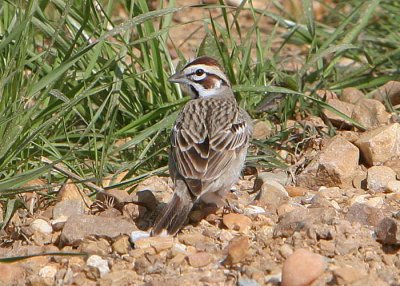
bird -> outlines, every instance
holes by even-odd
[[[220,206],[224,203],[224,199],[233,186],[240,178],[253,130],[252,121],[248,113],[238,105],[229,80],[222,67],[216,59],[206,56],[202,56],[189,61],[185,66],[169,78],[170,82],[180,84],[191,97],[179,114],[170,133],[169,172],[174,184],[174,192],[172,198],[157,216],[151,232],[151,236],[166,235],[176,235],[184,224],[194,204],[200,200],[205,203]]]

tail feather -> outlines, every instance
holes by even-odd
[[[189,193],[189,190],[186,188],[185,190],[175,191],[175,192],[171,200],[164,208],[161,213],[157,217],[151,233],[152,236],[160,235],[165,229],[168,235],[175,235],[181,228],[185,222],[193,206],[193,201]]]

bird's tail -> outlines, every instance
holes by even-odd
[[[185,222],[193,206],[193,199],[189,190],[185,183],[182,182],[182,184],[177,185],[173,196],[171,200],[164,208],[158,216],[155,221],[151,234],[152,236],[156,236],[162,234],[164,229],[168,235],[175,235],[181,228]]]

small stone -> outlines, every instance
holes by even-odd
[[[334,257],[335,253],[335,244],[330,240],[325,240],[321,239],[319,242],[319,247],[321,251],[321,255],[322,254],[328,257]]]
[[[387,217],[383,219],[382,219],[376,227],[375,230],[376,236],[377,234],[377,239],[380,243],[384,244],[393,245],[400,245],[400,223],[397,221]]]
[[[354,106],[354,104],[349,103],[342,101],[338,99],[331,99],[327,101],[327,103],[337,110],[341,112],[351,118],[353,112]],[[325,116],[331,121],[334,126],[340,128],[340,129],[344,129],[352,127],[352,124],[341,116],[331,111],[326,109],[324,112]]]
[[[382,103],[376,100],[372,99],[362,99],[355,104],[352,116],[352,118],[365,127],[365,128],[370,129],[374,128],[387,123],[390,116],[385,107]]]
[[[285,188],[289,196],[292,197],[304,196],[311,190],[309,190],[306,188],[299,187],[293,186],[285,186]]]
[[[244,215],[248,216],[261,214],[265,214],[266,212],[264,208],[254,205],[247,205],[244,209],[243,211]]]
[[[143,231],[138,231],[134,230],[136,231],[132,231],[130,235],[130,242],[134,243],[136,240],[149,237],[151,233]]]
[[[238,286],[259,286],[259,285],[256,280],[243,278],[244,277],[240,277],[238,281]]]
[[[230,213],[223,216],[223,222],[225,226],[229,229],[234,230],[236,230],[243,233],[243,232],[247,232],[251,228],[252,224],[252,220],[248,217],[244,215],[240,214],[232,213]]]
[[[354,188],[361,189],[366,189],[366,185],[367,173],[363,171],[359,170],[361,171],[356,172],[356,174],[353,179],[352,183]]]
[[[394,123],[394,124],[383,126],[363,133],[360,137],[355,143],[360,149],[362,156],[368,165],[371,166],[382,164],[390,159],[391,157],[400,156],[400,123]]]
[[[163,236],[157,236],[155,237],[150,237],[139,239],[134,242],[134,245],[135,249],[143,249],[151,247],[154,248],[157,253],[162,252],[160,251],[166,250],[172,248],[173,244],[173,237],[169,236],[161,237]]]
[[[343,89],[341,97],[341,100],[345,102],[355,104],[364,97],[364,95],[361,91],[356,88],[352,87],[348,87]]]
[[[379,88],[372,93],[372,98],[376,99],[384,103],[388,100],[393,106],[400,104],[400,82],[398,81],[389,81],[384,85]]]
[[[387,184],[387,191],[390,192],[396,193],[400,193],[400,181],[394,180],[390,180]]]
[[[270,181],[265,181],[262,186],[260,191],[255,199],[258,205],[270,210],[275,213],[277,208],[281,205],[285,203],[289,200],[289,196],[285,188],[279,183],[276,181],[272,180]]]
[[[279,172],[262,172],[258,174],[254,182],[254,185],[253,190],[256,191],[260,191],[264,183],[268,182],[273,181],[277,182],[283,186],[286,185],[289,179],[287,173],[282,171],[277,171]]]
[[[132,281],[138,281],[138,275],[134,270],[124,269],[122,270],[114,270],[111,272],[105,275],[98,281],[98,285],[107,286],[122,286],[133,285]]]
[[[101,258],[100,256],[96,255],[91,255],[87,260],[86,265],[98,269],[100,273],[101,278],[102,277],[108,273],[110,272],[110,268],[109,268],[107,260]]]
[[[112,245],[113,251],[121,255],[128,254],[130,249],[131,249],[128,236],[120,236]]]
[[[372,191],[377,192],[383,192],[387,191],[387,186],[389,181],[392,181],[396,179],[396,174],[391,168],[384,166],[374,166],[370,168],[369,167],[367,174],[367,188]]]
[[[334,136],[328,143],[318,156],[310,163],[298,177],[298,185],[307,188],[317,189],[321,186],[332,187],[348,187],[352,186],[352,181],[359,163],[359,149],[351,143],[339,136]]]
[[[109,243],[107,240],[100,238],[102,239],[96,240],[88,240],[86,239],[81,243],[80,248],[82,252],[90,254],[95,254],[101,256],[105,256],[111,253],[111,248]]]
[[[305,249],[298,249],[284,262],[282,272],[282,286],[303,286],[311,284],[315,280],[321,275],[323,274],[327,266],[327,264],[324,257],[320,255],[316,254]]]
[[[354,203],[349,209],[345,217],[349,222],[357,222],[361,224],[362,225],[377,226],[379,222],[383,219],[384,216],[381,210],[377,208],[372,207],[365,204],[359,203]]]
[[[104,237],[108,238],[113,239],[123,234],[129,235],[132,231],[137,230],[135,225],[120,217],[115,218],[111,217],[103,217],[87,215],[76,215],[69,217],[62,231],[60,239],[61,242],[66,245],[78,245],[85,237],[92,236]]]
[[[291,255],[293,254],[293,250],[292,247],[285,243],[286,244],[283,244],[279,250],[279,254],[280,253],[282,257],[286,259],[287,258]]]
[[[270,124],[264,121],[259,121],[255,123],[253,127],[253,139],[260,140],[264,140],[269,137],[271,136],[272,129],[271,128]]]
[[[66,219],[72,215],[79,215],[84,214],[85,208],[84,202],[80,199],[69,199],[71,200],[66,200],[58,202],[54,207],[53,210],[53,219],[58,219],[61,217],[66,218]]]
[[[30,225],[30,226],[32,229],[44,234],[50,234],[54,231],[53,230],[50,224],[46,221],[42,219],[35,219]]]
[[[248,253],[249,249],[249,243],[248,238],[243,236],[239,236],[232,239],[229,243],[226,250],[227,250],[227,256],[223,263],[225,265],[232,265],[240,262],[245,259]]]
[[[381,209],[384,203],[384,201],[383,197],[377,196],[379,197],[373,197],[369,199],[365,202],[366,205],[376,208],[380,209],[380,207]]]
[[[342,267],[335,269],[334,268],[333,275],[334,273],[334,278],[336,281],[337,285],[350,285],[355,282],[360,281],[363,277],[367,275],[365,272],[358,268],[354,268],[349,266],[344,266],[346,267]]]
[[[56,275],[58,270],[56,266],[52,265],[47,265],[40,269],[38,275],[43,278],[47,278],[54,279]]]
[[[204,267],[211,263],[213,260],[212,256],[208,253],[204,252],[199,252],[189,256],[188,257],[189,264],[193,267],[198,268]]]

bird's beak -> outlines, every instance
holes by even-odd
[[[174,74],[168,78],[168,81],[174,83],[186,83],[187,80],[185,75],[181,72],[178,72]]]

